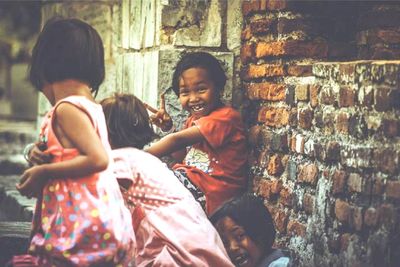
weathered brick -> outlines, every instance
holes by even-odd
[[[243,41],[247,41],[251,39],[252,35],[251,36],[251,31],[249,26],[246,26],[243,30],[241,34],[241,40]]]
[[[383,28],[388,27],[395,27],[399,26],[400,16],[400,15],[397,9],[393,8],[389,9],[383,10],[375,10],[364,14],[359,18],[358,25],[359,29]]]
[[[385,137],[392,138],[398,136],[399,132],[399,124],[397,120],[383,119],[382,124],[382,129],[385,136]]]
[[[323,87],[320,93],[320,99],[322,104],[329,105],[334,105],[336,101],[336,97],[331,88],[329,87]]]
[[[334,141],[331,141],[327,143],[326,150],[326,156],[325,161],[329,163],[333,163],[339,161],[340,159],[340,145],[338,142]]]
[[[341,251],[346,251],[349,245],[351,240],[353,239],[353,235],[352,235],[349,233],[345,233],[340,236],[340,247]]]
[[[342,200],[338,199],[335,202],[335,213],[336,217],[339,221],[343,223],[347,223],[349,220],[349,218],[351,210],[351,206],[346,202]]]
[[[341,112],[336,115],[336,132],[343,134],[348,134],[349,120],[349,116],[348,114],[344,112]]]
[[[326,153],[325,146],[320,143],[316,142],[315,144],[314,142],[314,152],[316,159],[322,162],[323,161],[325,161],[326,157]]]
[[[386,196],[392,198],[396,199],[400,199],[400,181],[388,181],[386,185],[386,191],[385,189]]]
[[[348,186],[348,190],[351,192],[358,192],[358,193],[362,192],[363,186],[363,180],[361,176],[359,174],[355,173],[350,173],[349,177],[348,178],[347,184]]]
[[[372,149],[368,146],[358,146],[348,145],[346,146],[341,148],[341,163],[345,165],[346,166],[356,168],[371,168]]]
[[[341,63],[339,66],[339,75],[341,83],[353,83],[355,82],[356,70],[356,64],[352,63]]]
[[[363,223],[362,208],[358,207],[352,207],[349,216],[349,226],[357,231],[361,231]]]
[[[288,234],[292,235],[296,235],[299,236],[304,237],[306,233],[306,225],[303,224],[296,220],[291,220],[288,222],[287,229]]]
[[[358,100],[361,106],[370,108],[373,106],[374,100],[374,91],[372,86],[370,85],[366,86],[364,86],[360,87],[359,91]]]
[[[315,201],[315,197],[310,194],[306,193],[305,193],[303,197],[303,207],[304,209],[307,214],[312,214],[314,206]]]
[[[254,125],[256,126],[251,127],[249,131],[248,137],[249,143],[253,146],[254,146],[258,145],[260,141],[260,137],[261,127],[258,125]]]
[[[249,15],[251,12],[258,11],[260,7],[260,2],[257,0],[253,0],[251,1],[243,1],[242,4],[242,14],[245,16]]]
[[[268,10],[277,11],[283,10],[288,8],[289,5],[288,0],[268,0],[267,4],[267,8]]]
[[[392,90],[389,88],[377,88],[379,89],[375,90],[375,110],[378,111],[388,111],[392,109],[392,94],[391,96]]]
[[[240,56],[242,64],[247,64],[247,63],[252,61],[252,59],[254,56],[254,44],[252,43],[248,44],[245,44],[241,46],[241,49]]]
[[[309,87],[310,100],[310,104],[312,108],[314,108],[318,106],[319,102],[318,98],[319,92],[321,87],[319,85],[313,84]]]
[[[289,126],[294,127],[292,128],[297,127],[298,123],[297,114],[298,113],[297,108],[291,108],[289,112]]]
[[[288,220],[289,214],[288,216],[287,212],[282,209],[279,209],[275,214],[274,218],[275,226],[278,232],[282,233],[282,234],[286,233],[286,228]]]
[[[298,126],[304,129],[310,129],[312,125],[313,115],[314,111],[308,108],[303,108],[305,109],[299,109],[298,112]]]
[[[382,204],[378,209],[379,218],[379,222],[381,225],[385,225],[388,229],[392,229],[396,224],[398,220],[395,208],[394,207],[392,204]]]
[[[359,114],[354,114],[356,115],[352,115],[349,119],[349,133],[350,135],[360,139],[363,139],[367,137],[368,133],[368,129],[367,124],[363,115]]]
[[[288,178],[293,181],[296,181],[297,179],[297,164],[296,162],[292,160],[288,160],[287,166],[287,170]]]
[[[372,187],[371,194],[377,196],[379,196],[383,194],[384,186],[385,188],[384,179],[380,177],[373,177],[372,180]]]
[[[400,49],[396,48],[389,48],[382,45],[377,46],[369,48],[368,53],[367,59],[378,60],[391,60],[400,58]]]
[[[291,142],[291,150],[294,152],[301,154],[305,153],[304,152],[305,138],[300,134],[296,134],[298,135],[293,136]]]
[[[279,179],[273,179],[272,182],[271,189],[271,193],[275,195],[279,194],[281,190],[283,187],[282,181]]]
[[[286,133],[273,133],[271,137],[270,144],[271,150],[277,152],[284,152],[288,150],[288,137]]]
[[[246,80],[261,78],[278,76],[282,76],[285,74],[284,70],[283,65],[263,64],[259,65],[251,64],[245,70],[243,78]]]
[[[354,106],[355,95],[353,90],[351,88],[342,86],[339,90],[339,107],[350,107]]]
[[[283,171],[283,167],[280,156],[276,154],[271,156],[269,161],[268,164],[267,170],[269,175],[275,176],[279,176]]]
[[[379,170],[385,173],[392,174],[394,174],[398,169],[398,152],[394,150],[391,148],[380,147],[373,150],[373,160],[374,164],[377,168]]]
[[[254,83],[246,84],[245,88],[246,88],[248,96],[250,100],[256,100],[260,99],[270,101],[281,101],[285,99],[285,92],[286,88],[284,84],[278,84],[267,82],[263,82],[261,83]]]
[[[307,32],[311,30],[310,23],[304,19],[303,18],[299,18],[291,19],[281,17],[281,18],[278,19],[277,28],[277,32],[281,34],[284,34],[289,33],[295,31],[300,31]]]
[[[337,170],[335,170],[332,176],[333,181],[332,190],[333,194],[337,194],[345,192],[344,191],[347,178],[347,175],[345,171]]]
[[[309,94],[308,93],[309,89],[309,85],[307,84],[300,84],[302,85],[297,85],[295,88],[295,92],[296,100],[299,101],[306,101],[310,100],[308,98]]]
[[[258,19],[250,22],[250,27],[251,31],[254,35],[263,34],[267,33],[274,30],[276,23],[277,22],[273,19],[269,18],[261,18],[263,19]]]
[[[285,108],[266,107],[262,107],[259,111],[258,116],[258,121],[260,122],[264,122],[266,125],[274,127],[280,127],[284,126],[288,124],[289,113],[287,109]]]
[[[365,212],[364,217],[364,221],[365,225],[372,227],[376,226],[378,221],[378,213],[376,209],[372,207],[369,207]]]
[[[282,188],[280,192],[280,196],[279,201],[282,205],[286,206],[291,207],[293,206],[293,202],[294,196],[293,198],[293,193],[290,189],[286,188]]]
[[[257,187],[257,191],[259,195],[267,199],[270,199],[271,197],[271,190],[272,182],[269,180],[265,179],[261,179],[258,184]]]
[[[327,58],[327,46],[326,42],[316,41],[309,41],[291,40],[286,41],[268,42],[258,42],[255,50],[256,58],[260,58],[274,56],[297,56],[315,58]]]
[[[312,65],[306,64],[299,64],[295,65],[291,65],[287,66],[287,74],[291,76],[302,77],[308,76],[312,76]]]
[[[330,42],[329,44],[328,57],[330,59],[335,59],[350,58],[354,57],[357,53],[357,48],[355,44],[354,43],[334,42]]]
[[[312,164],[307,164],[302,166],[298,177],[298,181],[301,182],[308,183],[314,185],[316,185],[318,177],[318,171],[319,173],[318,167],[314,164],[310,163]]]

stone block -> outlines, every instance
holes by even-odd
[[[277,176],[281,175],[284,169],[282,164],[281,157],[277,154],[273,155],[272,155],[269,160],[267,170],[269,175],[276,176]]]
[[[363,188],[363,177],[356,173],[350,173],[347,181],[348,189],[350,192],[354,192],[361,193]]]
[[[378,170],[384,172],[384,173],[393,174],[397,172],[398,168],[399,156],[399,152],[391,148],[380,147],[373,150],[373,157],[372,155],[373,164]]]
[[[321,87],[320,86],[315,84],[311,84],[309,88],[309,92],[310,104],[312,108],[316,108],[318,106],[319,102],[318,95],[319,97],[319,92]]]
[[[390,198],[399,200],[400,198],[400,181],[388,181],[386,185],[386,191],[385,189],[386,196]]]
[[[336,162],[340,160],[340,145],[338,142],[334,141],[331,141],[327,143],[326,148],[326,156],[325,161],[328,163],[332,163]]]
[[[364,216],[364,223],[366,226],[373,227],[377,225],[378,219],[378,214],[377,210],[373,207],[370,207],[365,211]]]
[[[298,181],[301,182],[307,183],[312,185],[316,185],[318,179],[318,175],[319,171],[317,166],[316,165],[311,163],[312,164],[308,164],[304,165],[300,168],[300,172],[298,176]]]
[[[284,234],[286,233],[286,229],[289,216],[287,212],[283,209],[277,209],[279,210],[275,213],[274,220],[275,226],[277,231],[282,234]]]
[[[313,212],[315,200],[315,197],[310,194],[306,193],[305,193],[303,197],[303,207],[306,213],[308,214],[312,214]]]
[[[281,189],[280,194],[279,203],[283,205],[288,207],[292,207],[293,206],[293,202],[294,198],[293,193],[290,189],[285,187]]]
[[[310,129],[312,125],[313,115],[314,114],[313,110],[312,110],[308,108],[303,108],[305,109],[299,109],[298,112],[298,126],[304,129]]]
[[[305,237],[306,233],[306,225],[296,220],[291,220],[288,222],[287,229],[288,234],[293,235],[304,237]]]
[[[355,102],[355,93],[351,88],[342,86],[339,90],[339,102],[338,100],[339,107],[350,107],[354,106]]]
[[[338,199],[335,202],[335,213],[336,217],[340,222],[344,223],[348,223],[350,214],[351,212],[351,208],[350,204],[345,201]]]
[[[345,165],[346,166],[356,168],[371,168],[372,149],[368,146],[352,145],[345,145],[347,146],[342,146],[341,153],[341,163]]]
[[[339,194],[344,192],[346,182],[347,178],[347,174],[345,171],[339,170],[335,170],[332,176],[333,183],[332,187],[332,191],[334,195]]]
[[[298,101],[308,101],[309,99],[309,85],[307,84],[300,84],[302,85],[297,85],[295,88],[295,93],[297,102]]]

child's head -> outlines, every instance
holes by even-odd
[[[148,143],[154,139],[156,135],[149,121],[149,116],[143,103],[138,98],[131,94],[119,94],[117,93],[112,96],[104,99],[100,103],[102,107],[105,115],[110,144],[113,149],[125,147],[133,147],[141,149]]]
[[[271,215],[268,210],[264,205],[262,199],[252,194],[244,194],[244,195],[227,203],[211,216],[211,220],[219,233],[227,251],[231,259],[235,266],[250,267],[256,266],[265,255],[269,253],[275,239],[275,229]]]
[[[78,80],[86,84],[90,87],[92,92],[96,94],[101,83],[103,82],[105,74],[103,44],[101,38],[97,32],[93,27],[86,23],[77,19],[65,19],[55,18],[47,22],[39,36],[32,52],[32,59],[30,69],[30,80],[37,89],[42,90],[45,85],[69,79]]]
[[[174,91],[178,96],[183,108],[187,110],[196,117],[201,117],[207,115],[219,106],[221,105],[221,97],[226,81],[226,75],[218,60],[213,56],[204,52],[196,52],[185,54],[178,63],[173,74],[172,86]]]

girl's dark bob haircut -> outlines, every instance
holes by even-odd
[[[146,108],[142,102],[134,95],[130,94],[115,93],[113,96],[103,99],[100,103],[103,109],[105,115],[109,139],[112,149],[127,147],[133,147],[141,149],[155,138],[158,137],[155,133],[149,120],[149,116]]]
[[[223,69],[219,61],[215,57],[208,53],[204,52],[192,52],[184,55],[177,64],[174,71],[172,81],[172,87],[177,96],[179,96],[179,80],[182,73],[188,69],[193,68],[201,68],[205,69],[208,73],[210,80],[214,81],[215,89],[221,94],[225,86],[227,78]]]
[[[262,198],[250,193],[246,193],[241,196],[226,203],[211,216],[210,220],[214,225],[221,219],[225,217],[229,217],[235,221],[235,223],[243,227],[247,235],[258,245],[266,250],[270,250],[275,240],[276,232],[271,214],[270,213],[263,203]]]
[[[39,36],[32,52],[32,58],[30,68],[30,80],[34,87],[39,90],[43,89],[44,85],[69,79],[75,79],[87,84],[91,88],[91,92],[97,94],[100,85],[103,81],[105,76],[104,55],[104,50],[101,38],[97,31],[90,25],[78,19],[67,19],[56,17],[47,22]]]

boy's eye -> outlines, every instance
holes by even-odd
[[[179,93],[180,96],[183,96],[188,95],[188,91],[186,90],[181,90]]]

